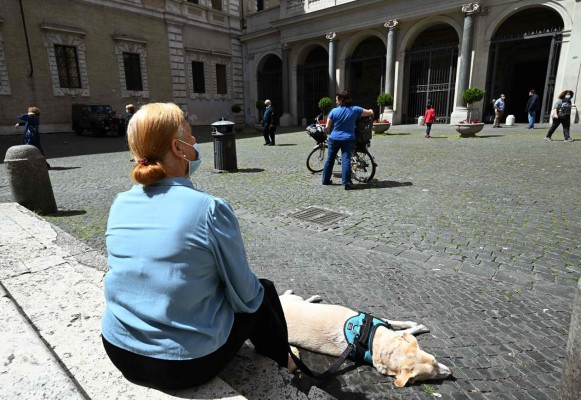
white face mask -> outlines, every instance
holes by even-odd
[[[185,160],[189,161],[189,174],[190,178],[191,178],[200,165],[202,160],[202,155],[201,150],[198,143],[196,141],[196,143],[192,145],[180,139],[177,140],[189,146],[194,148],[195,151],[196,149],[197,155],[197,159],[195,160]]]

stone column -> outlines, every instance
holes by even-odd
[[[470,3],[462,6],[462,11],[465,15],[464,20],[464,24],[461,47],[460,53],[461,57],[458,74],[458,79],[456,87],[456,92],[455,107],[451,117],[451,123],[454,124],[467,118],[467,109],[462,100],[462,92],[469,87],[473,45],[473,36],[475,15],[480,11],[480,5],[477,3]]]
[[[287,43],[282,43],[281,47],[282,61],[282,113],[279,122],[280,126],[289,126],[291,121],[291,117],[289,109],[290,100],[289,93],[289,47]]]
[[[336,32],[331,32],[326,34],[326,38],[329,42],[329,60],[328,64],[329,70],[328,69],[329,81],[329,98],[334,99],[337,92],[336,83]]]
[[[395,62],[396,64],[395,49],[396,46],[395,41],[395,31],[399,23],[397,20],[389,20],[383,26],[388,29],[387,37],[386,56],[386,68],[384,89],[385,93],[388,93],[395,97]],[[394,118],[394,112],[393,107],[388,107],[383,111],[383,115],[379,116],[382,119],[386,119],[393,122]]]
[[[581,380],[579,379],[581,375],[581,278],[578,282],[576,294],[574,302],[570,326],[565,360],[563,370],[559,399],[564,400],[578,400],[581,392]]]

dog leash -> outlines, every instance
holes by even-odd
[[[348,343],[348,346],[332,365],[324,373],[317,373],[308,368],[300,359],[293,354],[289,347],[289,354],[299,369],[306,375],[315,379],[322,380],[327,380],[333,376],[348,357],[352,354],[356,362],[360,362],[365,360],[365,354],[369,348],[371,332],[373,327],[373,316],[366,313],[360,313],[364,315],[363,322],[359,334],[355,336],[353,343]],[[389,324],[381,324],[387,326]]]
[[[291,350],[289,345],[289,353],[291,357],[297,366],[299,370],[309,377],[319,380],[327,380],[333,376],[348,357],[355,347],[353,344],[349,344],[342,354],[338,357],[336,361],[323,373],[318,373],[314,372],[305,365]]]

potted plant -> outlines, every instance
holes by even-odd
[[[235,114],[234,121],[236,124],[234,128],[235,131],[239,131],[243,129],[243,125],[244,123],[243,119],[240,118],[239,114],[242,110],[242,106],[239,104],[233,104],[231,107],[231,111]]]
[[[264,100],[258,99],[255,105],[258,111],[258,112],[257,116],[258,120],[257,124],[255,126],[258,131],[262,132],[263,128],[261,123],[263,114],[266,107],[264,103]]]
[[[391,124],[387,118],[384,118],[384,111],[386,107],[392,107],[394,100],[392,95],[388,93],[380,93],[378,96],[376,101],[380,108],[380,113],[379,118],[374,121],[373,125],[373,129],[374,133],[382,133],[386,131],[390,128]]]
[[[392,107],[394,100],[392,95],[388,93],[380,93],[377,98],[377,103],[380,107],[380,117],[374,121],[373,125],[373,129],[374,133],[382,133],[386,131],[390,128],[391,124],[387,119],[383,117],[385,107]]]
[[[456,124],[456,129],[458,133],[459,131],[461,137],[472,137],[483,129],[484,125],[480,120],[472,120],[471,115],[472,110],[471,105],[475,102],[480,101],[484,98],[485,92],[484,90],[479,88],[474,87],[472,88],[468,88],[463,91],[462,98],[463,102],[467,105],[468,111],[468,118]]]
[[[333,102],[331,98],[329,97],[324,97],[319,100],[318,105],[319,109],[321,110],[323,115],[323,119],[318,121],[320,123],[326,123],[326,116],[330,111],[333,107]]]

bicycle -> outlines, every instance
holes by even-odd
[[[369,117],[360,118],[356,131],[356,145],[351,158],[352,178],[359,182],[366,183],[372,180],[376,172],[377,164],[373,155],[368,149],[370,145],[371,129],[372,123]],[[306,165],[309,171],[313,173],[318,173],[323,171],[328,147],[327,140],[327,135],[324,130],[324,126],[318,122],[318,116],[314,123],[307,127],[307,133],[318,143],[307,156]],[[338,153],[336,160],[337,164],[341,166],[341,157]]]

